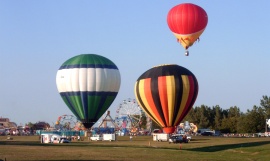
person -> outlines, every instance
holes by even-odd
[[[80,141],[80,135],[78,135],[78,141]]]
[[[87,132],[88,140],[92,139],[91,138],[91,132]]]

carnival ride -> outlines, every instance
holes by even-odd
[[[55,124],[55,129],[61,131],[68,131],[73,130],[77,131],[85,129],[84,128],[82,124],[75,116],[71,115],[65,115],[67,114],[59,116]]]
[[[100,128],[101,127],[105,128],[109,127],[118,129],[118,126],[110,115],[110,111],[107,111],[106,115],[105,113],[103,117],[102,116],[102,121],[100,122],[98,127]]]
[[[270,119],[266,119],[266,124],[269,129],[270,127]]]
[[[128,98],[127,100],[123,100],[123,101],[119,106],[116,111],[115,123],[117,124],[120,131],[122,131],[123,135],[125,135],[129,133],[132,135],[138,133],[141,122],[142,116],[142,110],[138,104],[135,99]]]
[[[269,138],[270,134],[270,119],[266,119],[265,132],[265,136],[268,136]]]
[[[117,124],[116,124],[114,119],[111,117],[110,112],[111,111],[107,111],[101,118],[101,121],[97,122],[98,124],[98,126],[96,127],[94,127],[90,130],[92,130],[92,134],[96,134],[105,133],[115,133],[116,130],[119,130],[119,128]]]
[[[177,133],[183,133],[181,134],[186,133],[190,133],[188,134],[193,133],[197,133],[198,129],[196,125],[193,123],[189,123],[189,121],[185,121],[184,123],[180,123],[179,127],[178,128]]]

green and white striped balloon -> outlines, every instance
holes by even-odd
[[[109,59],[99,55],[93,54],[83,54],[71,58],[62,64],[57,73],[56,78],[56,82],[58,90],[62,98],[66,104],[76,117],[83,123],[86,128],[91,128],[96,122],[106,111],[112,103],[116,97],[118,93],[120,86],[121,80],[119,71],[116,65]]]

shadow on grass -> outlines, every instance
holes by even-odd
[[[22,145],[35,146],[39,146],[42,144],[40,142],[34,141],[0,141],[0,145]]]
[[[192,138],[193,143],[195,141],[202,141],[211,140],[209,139],[194,139]]]
[[[248,147],[252,147],[268,144],[270,144],[270,141],[264,141],[260,142],[256,142],[244,143],[232,144],[218,145],[212,146],[198,147],[200,148],[185,149],[188,151],[206,152],[214,152],[221,151],[229,149],[241,148]]]
[[[75,160],[78,161],[101,161],[99,160]],[[0,161],[9,161],[8,158],[1,159],[0,157]],[[62,160],[43,160],[46,161],[64,161]],[[64,160],[67,161],[76,161],[74,160]],[[109,160],[101,160],[104,161],[109,161]],[[42,160],[36,160],[39,161],[44,161]],[[110,161],[113,161],[111,159]],[[121,161],[121,160],[120,159],[120,161]]]
[[[42,144],[38,141],[0,141],[0,145],[18,145],[37,146],[48,146],[46,147],[54,146],[64,146],[69,147],[67,146],[82,147],[124,147],[143,148],[148,148],[152,149],[153,147],[151,146],[145,147],[146,146],[141,146],[133,145],[135,146],[129,145],[117,145],[113,144],[109,145],[99,144],[91,144],[91,142],[83,142],[79,143],[79,142],[64,144]],[[199,147],[187,149],[181,149],[184,150],[188,151],[205,152],[214,152],[226,150],[230,149],[243,148],[254,147],[263,145],[270,144],[270,141],[260,141],[258,142],[251,142],[232,144],[226,144],[209,146]],[[154,147],[154,148],[163,149],[179,150],[177,149],[170,147],[164,147],[160,146],[162,147]],[[196,143],[200,143],[201,140],[209,140],[207,139],[198,139],[197,138]],[[0,158],[0,161],[1,161],[2,158]]]
[[[55,146],[62,147],[60,146],[64,147],[64,146],[68,147],[72,146],[73,147],[137,147],[137,145],[124,145],[106,144],[92,144],[92,142],[75,142],[67,143],[55,144],[51,143],[45,144],[46,143],[41,143],[38,141],[0,141],[0,145],[9,145],[26,146],[35,146],[52,147],[57,147]],[[140,147],[138,148],[142,148],[144,147]]]

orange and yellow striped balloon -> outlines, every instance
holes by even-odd
[[[187,69],[183,67],[176,65],[162,65],[150,69],[141,75],[137,80],[135,87],[135,93],[137,101],[145,112],[152,118],[152,120],[162,127],[165,133],[173,133],[175,130],[175,126],[179,125],[179,124],[187,114],[192,107],[197,97],[198,91],[198,83],[196,77]]]

